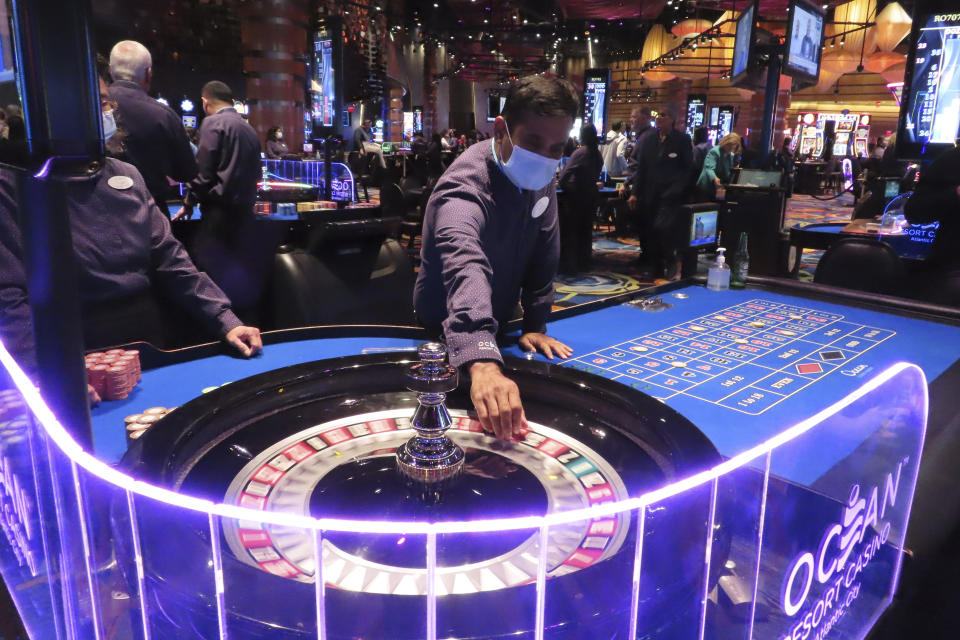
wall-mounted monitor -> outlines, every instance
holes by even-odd
[[[197,128],[198,124],[198,117],[194,115],[182,115],[182,125],[186,128]]]
[[[740,81],[745,79],[750,68],[754,44],[757,13],[757,6],[755,0],[744,8],[737,19],[736,26],[731,74],[731,85],[736,86]]]
[[[609,69],[587,69],[584,74],[583,113],[583,121],[594,125],[599,136],[604,136],[606,131],[607,117],[607,109],[611,77]]]
[[[918,159],[926,156],[931,158],[943,150],[952,147],[960,132],[960,12],[945,11],[934,13],[918,13],[913,23],[897,137],[897,157],[907,159]]]
[[[792,77],[814,83],[818,81],[820,69],[822,47],[824,36],[824,14],[820,6],[808,0],[792,0],[789,9],[784,52],[783,73]]]

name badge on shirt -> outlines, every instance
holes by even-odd
[[[113,188],[119,190],[125,190],[131,188],[134,184],[133,179],[127,176],[121,175],[116,175],[108,179],[108,185]]]
[[[539,199],[535,204],[531,212],[531,216],[534,218],[538,218],[544,213],[547,208],[549,204],[549,198],[545,196]]]

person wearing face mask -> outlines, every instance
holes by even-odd
[[[89,172],[64,181],[72,238],[78,269],[78,283],[85,348],[90,350],[141,340],[163,347],[166,336],[162,308],[166,301],[183,308],[211,334],[225,340],[245,356],[253,355],[262,348],[259,330],[243,324],[232,310],[230,301],[207,275],[198,271],[182,245],[172,234],[169,221],[157,206],[141,174],[133,165],[108,156],[91,165]],[[0,172],[0,227],[18,219],[15,173],[6,169]],[[110,95],[105,72],[100,69],[101,114],[105,147],[118,136],[114,126],[116,109]],[[5,233],[7,242],[0,253],[0,264],[21,255],[17,234]],[[23,276],[14,270],[12,278],[0,278],[4,306],[9,310],[10,284],[24,288]],[[22,312],[23,298],[13,297],[20,304],[12,310]],[[30,327],[20,326],[21,333],[29,335]]]
[[[559,258],[559,236],[555,176],[564,146],[579,105],[579,98],[569,82],[552,76],[529,76],[514,83],[509,90],[502,113],[494,122],[494,138],[466,149],[440,177],[425,210],[420,270],[414,289],[414,305],[419,318],[429,331],[444,335],[451,364],[470,376],[470,396],[483,427],[506,439],[520,434],[527,425],[517,385],[506,377],[501,368],[502,359],[496,340],[498,332],[513,318],[519,300],[523,309],[521,348],[543,352],[549,359],[570,357],[572,349],[545,334],[546,322],[554,297],[553,285]]]
[[[739,135],[734,132],[723,137],[717,146],[713,147],[707,152],[697,184],[698,198],[705,200],[715,200],[717,187],[724,188],[730,181],[736,155],[741,152],[741,141]]]
[[[124,159],[138,168],[161,211],[166,212],[166,201],[171,188],[168,178],[178,182],[188,182],[196,176],[198,167],[179,116],[169,107],[157,101],[147,93],[152,79],[152,59],[149,51],[137,41],[121,41],[114,46],[110,53],[109,66],[112,79],[110,94],[123,118],[122,127],[126,133]]]
[[[269,129],[266,136],[266,157],[269,159],[281,159],[289,153],[287,145],[283,141],[283,133],[281,127],[275,126]]]

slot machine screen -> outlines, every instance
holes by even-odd
[[[194,115],[182,115],[182,123],[185,128],[197,128],[197,124],[198,118]]]
[[[926,156],[932,157],[941,151],[952,146],[960,131],[960,11],[917,15],[914,19],[910,53],[907,60],[904,95],[902,100],[897,142],[897,155],[901,158],[917,159]]]
[[[403,114],[403,136],[404,140],[410,139],[414,133],[414,115],[412,111],[405,111]]]
[[[303,146],[303,152],[309,154],[313,153],[314,151],[314,145],[311,143],[304,143]]]

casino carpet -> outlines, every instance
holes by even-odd
[[[618,236],[608,228],[594,233],[593,246],[593,267],[591,271],[573,276],[558,276],[556,283],[556,296],[553,309],[563,309],[610,296],[663,284],[667,280],[644,278],[639,269],[640,248],[637,238]],[[786,229],[801,224],[811,224],[850,221],[852,214],[853,195],[847,194],[833,200],[820,200],[808,195],[795,194],[788,202],[785,220]],[[805,250],[802,258],[799,279],[811,281],[822,251]],[[713,256],[703,256],[700,261],[700,271],[705,272]]]

